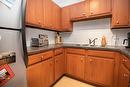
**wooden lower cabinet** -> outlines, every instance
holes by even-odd
[[[41,76],[42,78],[41,68],[42,70],[42,63],[37,63],[37,64],[30,66],[27,68],[27,77],[28,87],[42,87],[41,83],[42,79]]]
[[[85,56],[76,54],[67,54],[67,74],[74,76],[81,79],[84,79],[84,72],[85,68],[84,70],[85,60]]]
[[[114,68],[115,62],[114,64],[114,59],[103,58],[99,57],[94,57],[90,56],[86,59],[85,70],[85,79],[86,81],[90,81],[90,82],[94,83],[107,87],[113,87],[113,80],[114,72]]]
[[[55,57],[55,81],[59,79],[64,73],[65,75],[65,57],[63,53],[61,54],[60,54],[56,56]]]
[[[27,68],[27,75],[28,87],[49,87],[53,84],[54,80],[54,59],[52,58],[47,60],[46,60],[36,64],[32,65]]]
[[[42,67],[41,71],[42,71],[41,75],[42,79],[42,87],[49,87],[53,84],[54,80],[54,59],[52,58],[47,60],[46,60],[42,62]],[[37,87],[37,86],[36,85],[36,87]]]
[[[119,70],[119,76],[118,87],[129,87],[130,76],[130,72],[122,63]]]

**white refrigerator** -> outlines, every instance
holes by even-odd
[[[13,78],[2,87],[27,87],[26,71],[26,67],[24,61],[24,54],[22,40],[22,35],[20,31],[21,30],[13,30],[3,29],[1,28],[0,31],[0,53],[3,52],[14,51],[16,54],[16,61],[15,63],[9,64],[9,65],[13,71],[15,75],[14,78]],[[11,8],[10,8],[1,1],[7,1],[5,0],[0,0],[0,27],[6,27],[10,28],[21,29],[22,24],[21,23],[22,19],[21,21],[21,2],[23,1],[19,0],[14,0],[14,2]]]

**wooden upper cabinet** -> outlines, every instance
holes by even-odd
[[[42,27],[43,11],[42,8],[43,3],[42,0],[27,0],[26,14],[26,25],[38,27]]]
[[[43,22],[44,20],[44,26],[43,27],[48,29],[52,29],[53,24],[51,23],[53,23],[52,14],[52,8],[53,2],[50,0],[44,0],[43,7],[44,13],[44,17]]]
[[[130,79],[129,76],[130,78],[130,73],[128,69],[122,64],[121,65],[119,71],[119,76],[118,87],[129,87],[129,83]]]
[[[107,15],[111,15],[112,11],[112,0],[90,0],[90,15],[93,16],[99,16],[97,15],[102,16]]]
[[[81,2],[71,5],[70,8],[71,19],[72,21],[75,20],[85,19],[89,14],[88,13],[89,9],[88,11],[89,5],[89,4],[85,2],[87,1],[82,1],[84,2]]]
[[[85,80],[88,81],[92,82],[96,84],[99,84],[106,87],[113,87],[114,82],[113,84],[114,76],[114,68],[115,62],[114,64],[114,59],[105,58],[97,57],[88,56],[87,60],[86,58],[85,71]]]
[[[62,54],[60,54],[56,56],[55,57],[55,81],[59,79],[64,73],[65,75],[65,56],[62,52]]]
[[[112,15],[113,13],[112,20],[112,28],[119,28],[130,27],[130,0],[113,0],[113,11]]]
[[[42,76],[41,74],[42,80],[41,79],[42,82],[42,87],[50,87],[54,82],[54,59],[52,58],[47,60],[46,60],[42,62],[42,70],[41,68],[42,72]],[[36,85],[35,87],[37,87]],[[37,70],[37,69],[36,68],[36,70]],[[37,75],[36,74],[36,76],[37,76]]]
[[[52,17],[53,21],[52,25],[53,23],[52,28],[53,30],[60,31],[61,27],[61,9],[57,4],[53,3],[52,6]]]
[[[85,56],[83,55],[71,54],[67,54],[67,73],[78,78],[83,79],[84,79],[84,72],[85,60]]]
[[[62,31],[72,31],[73,29],[72,23],[70,19],[70,6],[66,6],[68,7],[63,7],[61,13],[61,23],[62,25],[61,24]]]
[[[41,83],[42,79],[41,81],[42,77],[41,79],[42,75],[42,71],[41,73],[42,65],[41,63],[37,63],[37,64],[30,66],[27,68],[27,77],[28,87],[42,87]]]
[[[35,24],[35,20],[34,15],[35,17],[35,11],[30,9],[34,9],[35,8],[35,4],[34,1],[36,0],[27,0],[26,11],[26,25],[33,24]]]

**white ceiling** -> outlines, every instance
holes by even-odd
[[[78,2],[85,1],[83,0],[51,0],[53,1],[61,7],[62,7],[73,4]]]

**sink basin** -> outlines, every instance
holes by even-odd
[[[76,44],[76,46],[80,46],[87,47],[102,47],[99,45],[95,45],[83,44]]]

